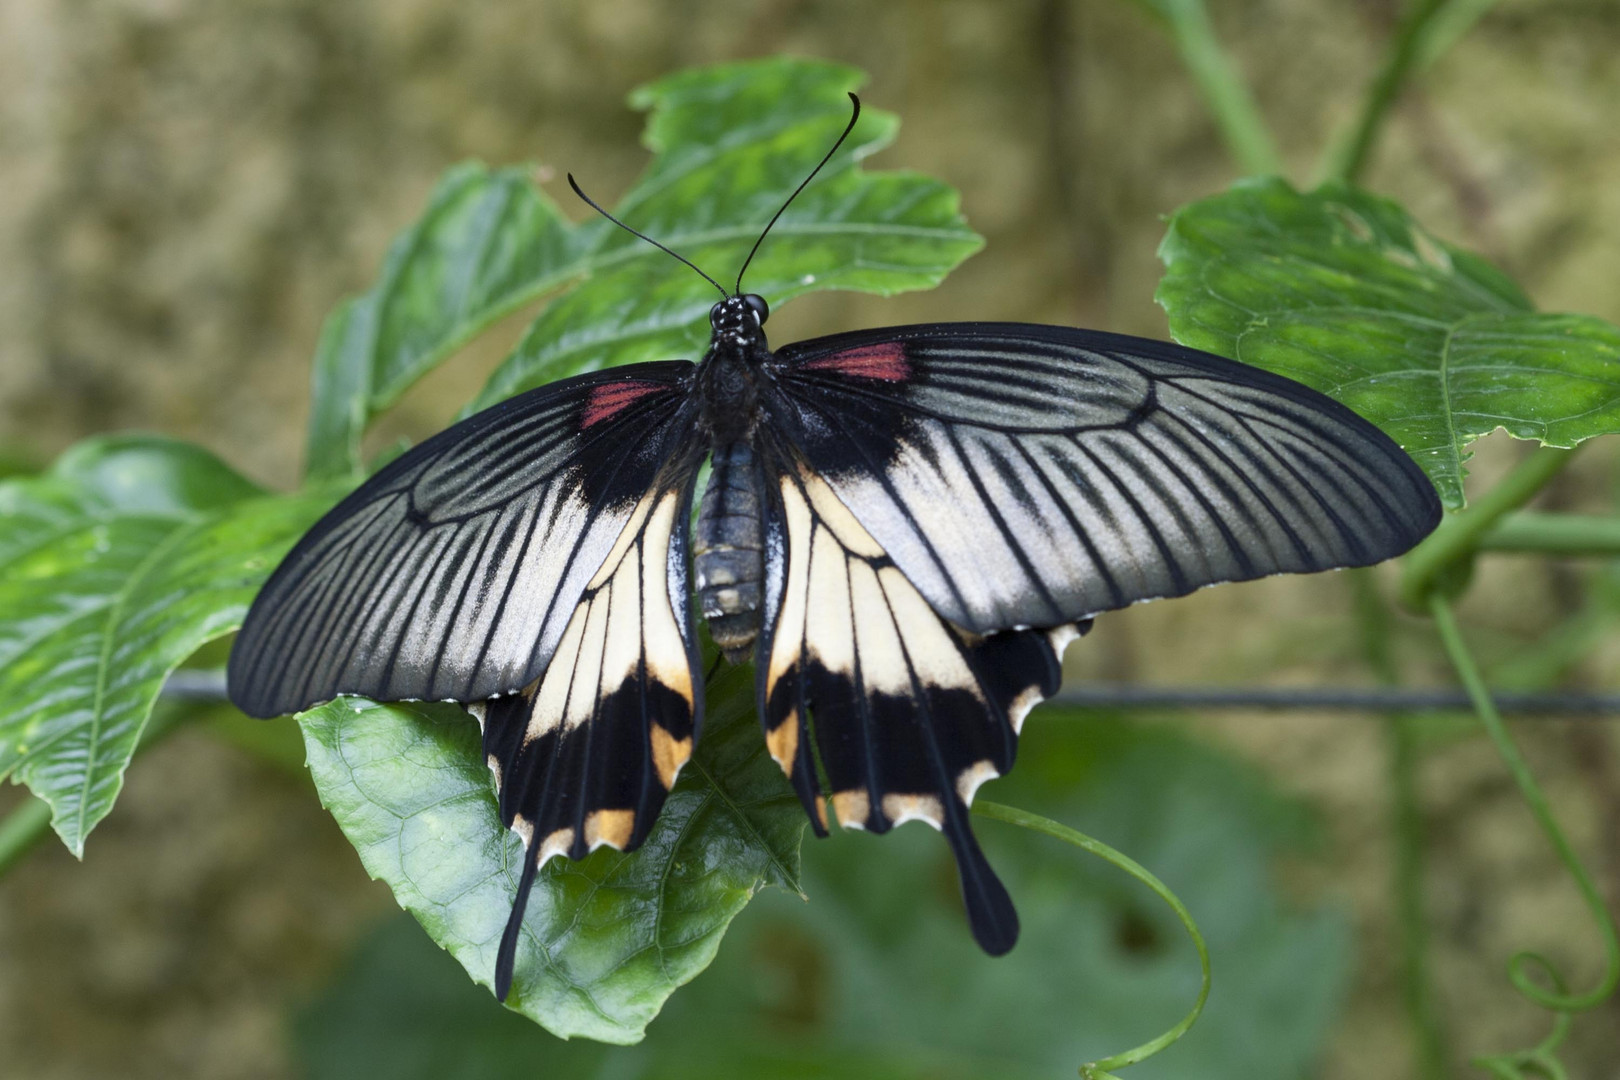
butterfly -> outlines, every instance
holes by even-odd
[[[762,231],[731,290],[576,192],[597,211],[696,269],[720,291],[703,360],[642,363],[574,377],[521,394],[458,423],[388,463],[318,522],[280,564],[252,605],[229,660],[229,697],[251,716],[290,714],[341,695],[462,702],[479,721],[503,823],[521,837],[525,854],[516,897],[497,958],[495,992],[507,998],[526,898],[540,866],[556,855],[578,860],[602,845],[630,852],[645,840],[703,729],[703,682],[692,598],[726,659],[755,664],[762,736],[822,837],[833,824],[879,832],[918,819],[942,831],[955,857],[972,935],[989,954],[1009,951],[1019,934],[1015,907],[973,836],[968,813],[979,785],[1010,770],[1024,717],[1060,686],[1063,651],[1100,613],[1225,582],[1373,564],[1407,551],[1438,524],[1442,508],[1422,470],[1382,431],[1326,396],[1280,376],[1170,343],[1085,330],[1013,323],[943,323],[854,331],[769,349],[766,300],[742,290],[743,274],[765,235],[853,129],[861,104],[843,135]],[[696,482],[706,461],[711,469],[693,521]]]

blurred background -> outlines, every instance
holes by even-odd
[[[35,469],[89,433],[140,428],[197,440],[261,483],[286,488],[298,477],[310,360],[322,318],[338,299],[370,284],[390,236],[416,218],[437,175],[454,161],[527,162],[565,207],[565,169],[611,201],[645,162],[628,90],[682,66],[785,52],[845,61],[871,72],[866,100],[902,116],[901,138],[869,167],[922,169],[954,185],[988,246],[935,292],[892,299],[811,295],[772,318],[773,341],[865,325],[969,317],[1066,323],[1164,337],[1154,291],[1163,215],[1238,175],[1160,26],[1127,0],[909,0],[899,3],[675,0],[0,0],[0,469]],[[764,895],[733,926],[714,968],[675,997],[641,1049],[562,1044],[499,1008],[401,914],[316,802],[293,731],[224,715],[143,755],[80,865],[51,838],[0,880],[0,1072],[9,1077],[567,1076],[1052,1076],[1156,1033],[1182,1014],[1197,988],[1197,966],[1171,916],[1106,869],[987,824],[982,831],[1027,917],[1023,948],[1002,962],[977,954],[962,928],[944,846],[921,828],[807,846],[807,903]],[[1209,936],[1217,972],[1213,1003],[1192,1037],[1130,1076],[1387,1078],[1415,1074],[1396,953],[1387,731],[1375,716],[1256,713],[1118,715],[1051,710],[1029,724],[1017,771],[989,795],[1067,821],[1134,855],[1181,893]],[[1365,179],[1443,237],[1492,258],[1545,307],[1620,319],[1620,8],[1610,0],[1503,0],[1404,96]],[[1600,969],[1588,918],[1490,748],[1457,716],[1425,721],[1420,773],[1434,997],[1454,1060],[1537,1040],[1547,1021],[1510,991],[1502,968],[1513,950],[1541,948],[1584,986]],[[1069,655],[1069,677],[1167,683],[1367,685],[1344,574],[1231,587],[1107,617]],[[1302,185],[1330,134],[1351,118],[1400,10],[1387,0],[1221,0],[1212,13]],[[1609,582],[1607,569],[1487,560],[1463,610],[1478,651],[1503,680],[1610,688],[1620,632],[1525,675],[1524,650]],[[1620,741],[1614,721],[1537,720],[1517,729],[1555,807],[1610,896],[1620,895]],[[378,437],[424,437],[446,422],[522,330],[518,315],[417,386]],[[1578,1023],[1567,1060],[1578,1076],[1615,1076],[1620,1010],[1612,1003]],[[1615,453],[1596,445],[1547,494],[1561,508],[1610,509]],[[1397,628],[1412,682],[1450,683],[1424,625]],[[1494,438],[1482,444],[1475,477],[1497,476],[1521,451]]]

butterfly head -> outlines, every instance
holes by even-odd
[[[752,293],[729,296],[712,307],[710,313],[713,343],[741,349],[764,344],[763,324],[768,320],[769,308],[763,297]]]

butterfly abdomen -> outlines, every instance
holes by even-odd
[[[694,538],[696,588],[700,608],[715,641],[733,663],[746,660],[760,628],[761,585],[763,576],[762,478],[758,461],[750,446],[739,441],[714,452],[710,478],[702,498]]]

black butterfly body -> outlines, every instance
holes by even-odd
[[[253,606],[230,659],[231,699],[253,716],[285,714],[343,694],[466,702],[481,721],[503,821],[523,837],[527,859],[496,982],[504,998],[528,885],[546,858],[640,845],[702,729],[701,672],[692,616],[692,582],[713,635],[731,658],[754,658],[764,736],[821,835],[831,821],[880,832],[915,817],[942,829],[952,844],[975,937],[993,954],[1013,946],[1017,915],[973,838],[967,812],[979,784],[1010,769],[1023,716],[1059,686],[1062,648],[1101,612],[1219,582],[1374,563],[1406,551],[1438,523],[1440,504],[1422,472],[1388,437],[1333,400],[1278,376],[1175,345],[1087,331],[1018,324],[938,324],[857,332],[767,349],[762,299],[735,295],[714,306],[712,343],[703,361],[632,365],[543,386],[469,418],[388,464],[318,523],[278,568]],[[714,464],[689,545],[694,482],[705,459]]]

